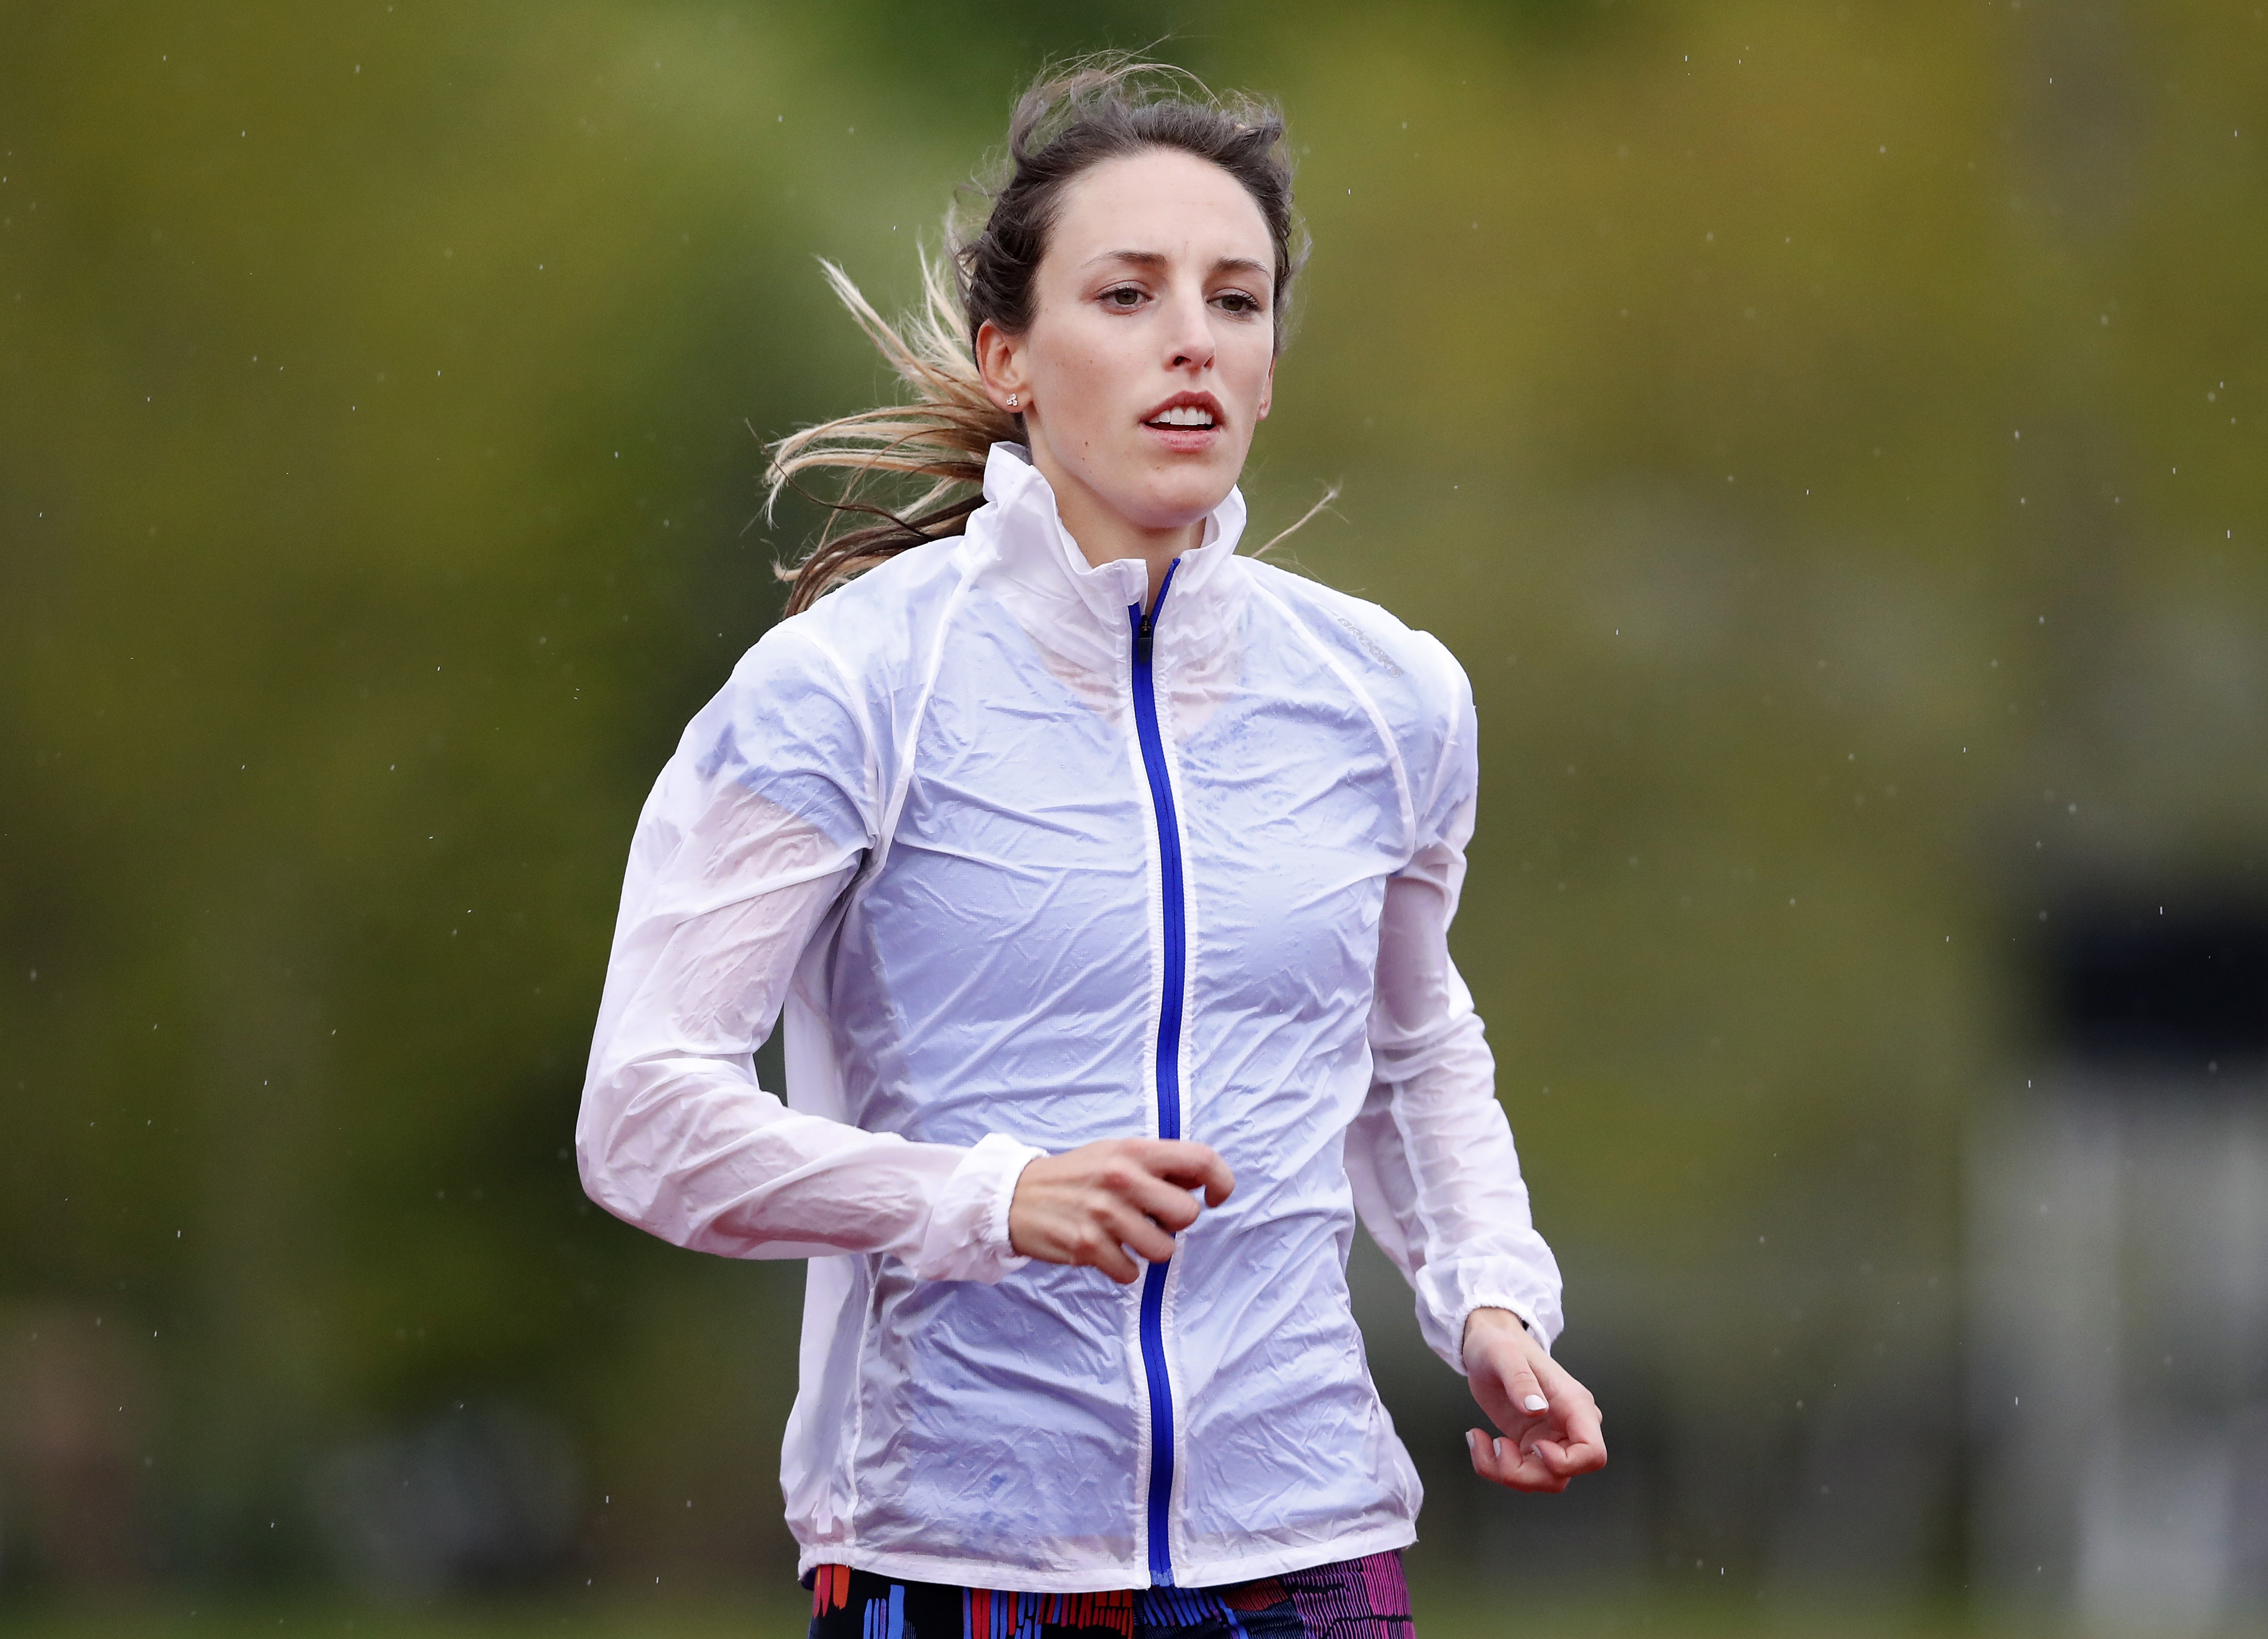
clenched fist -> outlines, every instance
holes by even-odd
[[[1121,1284],[1134,1283],[1142,1274],[1135,1255],[1153,1264],[1171,1259],[1174,1234],[1194,1222],[1201,1210],[1192,1191],[1203,1190],[1205,1205],[1218,1207],[1227,1200],[1235,1184],[1228,1165],[1211,1147],[1189,1141],[1128,1138],[1099,1141],[1028,1163],[1021,1172],[1009,1207],[1010,1241],[1016,1253],[1057,1264],[1094,1267]]]

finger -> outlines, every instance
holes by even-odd
[[[1207,1204],[1217,1209],[1229,1199],[1235,1187],[1234,1175],[1226,1160],[1214,1152],[1204,1182]]]
[[[1143,1266],[1114,1238],[1108,1238],[1098,1246],[1090,1262],[1115,1282],[1123,1285],[1132,1285],[1142,1277]]]
[[[1107,1224],[1097,1222],[1089,1224],[1067,1240],[1063,1263],[1095,1268],[1120,1284],[1130,1284],[1140,1278],[1142,1267],[1129,1254]]]
[[[1562,1421],[1566,1435],[1574,1441],[1595,1444],[1603,1448],[1602,1414],[1587,1394],[1578,1394],[1565,1408]]]
[[[1606,1466],[1606,1454],[1602,1445],[1587,1443],[1565,1443],[1542,1435],[1532,1440],[1534,1456],[1550,1472],[1563,1480],[1569,1480],[1584,1474],[1594,1472]]]
[[[1130,1208],[1160,1224],[1170,1234],[1188,1228],[1200,1216],[1198,1204],[1189,1190],[1145,1172],[1137,1172],[1117,1192]]]
[[[1588,1391],[1555,1359],[1537,1345],[1528,1351],[1524,1363],[1536,1381],[1539,1391],[1547,1397],[1555,1412],[1572,1400],[1588,1400]]]
[[[1556,1471],[1570,1476],[1602,1468],[1608,1460],[1601,1419],[1596,1408],[1586,1397],[1569,1409],[1562,1422],[1563,1433],[1559,1438],[1534,1442],[1540,1452],[1543,1452]]]
[[[1525,1436],[1549,1413],[1550,1403],[1536,1373],[1509,1339],[1493,1341],[1490,1346],[1475,1350],[1469,1357],[1469,1385],[1474,1397],[1498,1430],[1509,1434]]]
[[[1167,1261],[1174,1253],[1174,1237],[1149,1217],[1117,1202],[1111,1202],[1096,1211],[1096,1222],[1103,1233],[1152,1264]]]
[[[1499,1485],[1510,1483],[1510,1476],[1494,1439],[1477,1429],[1468,1429],[1466,1437],[1471,1464],[1476,1474]]]
[[[1146,1141],[1123,1141],[1101,1156],[1088,1180],[1091,1187],[1132,1205],[1145,1215],[1164,1222],[1169,1231],[1188,1226],[1198,1210],[1186,1187],[1169,1181],[1171,1151],[1203,1147]]]
[[[1100,1175],[1092,1186],[1093,1194],[1080,1202],[1080,1209],[1100,1217],[1109,1213],[1112,1222],[1130,1224],[1138,1221],[1153,1225],[1169,1238],[1191,1225],[1200,1211],[1188,1190],[1180,1189],[1134,1167],[1109,1170]]]
[[[1116,1283],[1129,1286],[1141,1278],[1142,1267],[1122,1248],[1114,1245],[1098,1248],[1091,1254],[1073,1260],[1095,1268]]]
[[[1541,1355],[1530,1362],[1549,1403],[1550,1413],[1562,1443],[1588,1442],[1604,1447],[1602,1431],[1602,1415],[1589,1391],[1554,1359]]]
[[[1159,1140],[1145,1158],[1152,1173],[1185,1189],[1204,1188],[1208,1205],[1218,1207],[1227,1200],[1234,1187],[1234,1177],[1226,1160],[1211,1146],[1187,1140]]]
[[[1477,1430],[1469,1430],[1467,1438],[1475,1472],[1482,1477],[1499,1485],[1525,1491],[1558,1492],[1565,1489],[1567,1481],[1535,1452],[1522,1448],[1517,1441],[1501,1437],[1491,1439]]]
[[[1552,1468],[1540,1449],[1541,1442],[1526,1445],[1507,1436],[1494,1442],[1509,1469],[1508,1485],[1523,1491],[1558,1493],[1565,1490],[1568,1479]]]
[[[1552,1410],[1552,1404],[1532,1363],[1523,1363],[1505,1378],[1505,1388],[1510,1402],[1523,1423],[1533,1422]]]
[[[1566,1479],[1597,1471],[1606,1466],[1608,1457],[1602,1443],[1579,1442],[1565,1444],[1541,1437],[1535,1443],[1537,1453],[1556,1474]]]

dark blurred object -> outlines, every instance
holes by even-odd
[[[374,1594],[392,1599],[419,1599],[446,1592],[495,1591],[531,1583],[556,1569],[570,1545],[579,1510],[575,1461],[566,1436],[551,1422],[519,1406],[461,1406],[416,1430],[351,1445],[334,1457],[316,1476],[316,1500],[332,1555],[343,1575]]]
[[[2064,1051],[2078,1060],[2105,1065],[2149,1066],[2198,1076],[2213,1076],[2268,1058],[2268,904],[2188,893],[2177,899],[2120,900],[2084,906],[2055,919],[2062,930],[2051,955],[2055,1029]]]
[[[2106,894],[2053,915],[2043,981],[2055,1033],[2050,1055],[2017,1099],[1980,1124],[1972,1144],[1969,1252],[1970,1424],[1975,1441],[1974,1566],[1993,1597],[2073,1609],[2095,1630],[2204,1634],[2268,1609],[2268,907],[2235,883],[2219,893]]]
[[[63,1307],[28,1306],[0,1312],[0,1571],[10,1584],[33,1582],[75,1592],[115,1591],[139,1584],[150,1569],[143,1481],[147,1459],[138,1450],[145,1371],[122,1317]]]

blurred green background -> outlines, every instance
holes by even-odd
[[[795,1630],[775,1459],[792,1381],[799,1268],[711,1261],[645,1239],[585,1203],[567,1148],[632,819],[684,721],[779,610],[770,569],[814,519],[757,516],[762,442],[890,390],[814,262],[837,258],[887,309],[914,294],[915,247],[1000,137],[1012,94],[1050,55],[1140,45],[1287,106],[1315,252],[1248,489],[1263,539],[1336,481],[1344,498],[1280,552],[1444,638],[1473,675],[1485,735],[1484,810],[1456,948],[1487,1018],[1541,1222],[1570,1279],[1565,1357],[1606,1405],[1614,1466],[1564,1499],[1510,1498],[1462,1474],[1462,1385],[1418,1345],[1406,1297],[1366,1248],[1356,1273],[1375,1368],[1431,1487],[1416,1576],[1429,1634],[2056,1621],[2074,1599],[1984,1574],[1969,1310],[1975,1138],[2058,1053],[2043,987],[2052,913],[2087,893],[2253,893],[2268,813],[2268,16],[2252,0],[1498,0],[1493,4],[814,4],[3,2],[0,48],[0,1613],[72,1631],[397,1623],[483,1595],[467,1623]]]

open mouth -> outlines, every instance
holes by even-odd
[[[1158,431],[1186,438],[1216,430],[1221,421],[1219,403],[1208,393],[1179,393],[1155,408],[1144,419],[1143,425]]]

